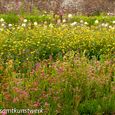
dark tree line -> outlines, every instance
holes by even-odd
[[[35,7],[41,11],[54,12],[54,14],[57,14],[62,15],[66,13],[75,13],[80,12],[87,15],[98,14],[102,12],[111,12],[115,13],[115,0],[0,0],[0,11],[4,12],[4,11],[8,10],[7,5],[11,3],[12,2],[14,2],[15,6],[14,4],[14,12],[16,7],[18,9],[23,8],[25,11],[30,12],[31,12],[34,7]],[[21,6],[20,4],[21,2]]]

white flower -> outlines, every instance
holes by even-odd
[[[22,21],[26,23],[27,21],[27,19],[25,19]]]
[[[39,24],[36,22],[34,22],[34,26],[37,26]]]
[[[47,21],[45,21],[44,24],[47,24]]]
[[[9,27],[12,27],[12,24],[8,24]]]
[[[3,28],[0,28],[0,31],[3,31]]]
[[[3,27],[6,25],[3,23],[0,25]]]
[[[52,28],[53,28],[53,24],[49,24],[49,27]]]
[[[59,18],[57,21],[57,24],[60,24],[61,22],[61,20]]]
[[[110,25],[107,23],[102,23],[103,28],[104,27],[108,27]]]
[[[65,23],[66,21],[66,19],[62,19],[64,20],[61,22]]]
[[[111,23],[115,24],[115,20]]]
[[[107,13],[108,17],[110,14],[111,13]]]
[[[72,14],[68,14],[68,18],[72,18]]]
[[[109,24],[107,23],[103,26],[107,27]]]
[[[112,27],[113,26],[109,26],[110,30]]]
[[[24,23],[22,23],[22,27],[26,27],[26,24]]]
[[[95,20],[95,24],[98,24],[100,22],[97,20]]]
[[[113,13],[109,12],[108,11],[107,15],[111,16],[115,15]]]
[[[20,29],[19,25],[17,28],[18,29]]]
[[[77,23],[78,22],[75,22],[71,23],[71,26],[75,26]]]
[[[0,22],[4,22],[4,19],[2,18],[1,17]]]
[[[88,23],[86,22],[83,23],[86,25],[88,25]]]
[[[83,20],[80,20],[80,23],[83,23]]]
[[[103,23],[100,25],[105,26],[105,24]]]

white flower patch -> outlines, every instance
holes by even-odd
[[[100,22],[97,20],[95,20],[95,24],[98,24]]]
[[[62,19],[64,20],[61,22],[65,23],[66,21],[66,19]]]
[[[85,25],[88,25],[88,22],[84,22]]]
[[[12,24],[8,24],[9,27],[12,27]]]
[[[26,27],[26,24],[24,23],[22,23],[22,27]]]
[[[115,24],[115,21],[111,22],[114,24]]]
[[[34,22],[34,26],[37,26],[39,24],[36,22]]]
[[[20,28],[18,25],[17,29],[19,30]]]
[[[53,24],[49,24],[49,27],[52,28],[53,28]]]
[[[112,27],[113,26],[109,26],[110,30]]]
[[[3,23],[0,25],[3,27],[6,25]]]
[[[4,19],[2,18],[1,17],[0,22],[4,22]]]
[[[80,23],[83,23],[85,21],[81,20],[80,19]]]
[[[103,26],[108,27],[110,25],[107,23]]]
[[[0,28],[0,31],[3,31],[3,28]]]
[[[72,14],[68,14],[68,18],[72,18]]]
[[[77,22],[73,22],[72,24],[71,22],[71,26],[76,26],[77,24]]]
[[[27,19],[24,19],[23,22],[26,23],[27,21]]]
[[[103,23],[100,25],[104,27],[106,25]]]

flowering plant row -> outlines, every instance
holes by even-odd
[[[115,68],[115,63],[114,65],[113,60],[106,60],[102,62],[98,61],[95,59],[89,60],[85,57],[78,54],[76,56],[73,51],[69,51],[61,60],[58,57],[56,61],[53,61],[51,57],[47,60],[39,61],[34,64],[33,63],[29,61],[25,61],[21,67],[23,71],[16,71],[16,66],[14,62],[14,60],[8,60],[6,67],[0,66],[0,70],[1,88],[0,97],[1,109],[3,108],[7,108],[11,109],[13,108],[24,109],[22,108],[28,109],[26,108],[33,109],[42,109],[43,111],[42,115],[47,114],[54,114],[52,115],[59,114],[63,114],[67,115],[69,113],[70,115],[89,114],[93,115],[94,114],[98,115],[99,114],[114,114],[115,102],[114,104],[115,96],[115,76],[114,72]],[[5,112],[1,114],[3,115],[7,115]],[[17,60],[17,64],[18,66],[18,62]],[[30,114],[28,113],[28,115],[32,115]]]
[[[95,56],[98,60],[99,59],[105,55],[109,57],[113,57],[114,56],[115,46],[115,31],[114,26],[110,28],[108,27],[95,26],[89,27],[86,25],[79,25],[65,24],[59,25],[49,24],[39,24],[36,22],[32,23],[28,23],[26,18],[21,25],[15,25],[9,24],[7,28],[4,24],[2,28],[1,27],[0,38],[0,56],[3,60],[14,59],[12,60],[17,59],[25,61],[26,60],[36,60],[49,58],[50,54],[51,55],[55,58],[59,54],[61,53],[62,55],[69,51],[73,50],[74,51],[81,54],[86,56],[90,59]]]

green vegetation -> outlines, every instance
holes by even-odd
[[[5,108],[16,108],[43,109],[43,115],[49,114],[50,115],[55,115],[59,114],[64,115],[95,115],[110,114],[114,114],[115,110],[115,102],[114,104],[115,96],[115,56],[115,38],[114,19],[110,20],[111,26],[105,22],[106,26],[102,27],[100,21],[97,23],[99,21],[93,20],[97,22],[91,26],[81,21],[78,25],[69,23],[55,24],[51,24],[46,23],[38,24],[36,20],[32,19],[34,22],[30,22],[24,18],[23,22],[19,22],[19,24],[11,24],[9,25],[1,19],[0,26],[0,84],[1,88],[0,97],[0,109]]]
[[[27,19],[32,22],[36,21],[40,23],[42,23],[46,21],[49,23],[54,23],[54,19],[55,20],[52,15],[49,14],[45,15],[47,14],[36,15],[38,14],[32,15],[33,14],[27,15],[28,14],[18,15],[14,14],[10,13],[12,14],[8,13],[10,14],[0,14],[0,18],[4,18],[7,23],[11,23],[13,24],[20,23],[24,18]],[[113,16],[109,17],[111,16],[105,16],[101,15],[103,16],[88,16],[90,17],[84,16],[73,16],[71,20],[70,19],[69,21],[67,16],[64,16],[63,19],[65,19],[69,22],[75,22],[73,21],[80,22],[82,19],[84,22],[88,22],[90,24],[88,25],[93,25],[95,24],[95,20],[97,20],[101,23],[106,23],[106,22],[111,24],[112,23],[110,22],[115,20],[115,16]],[[58,16],[57,17],[58,19]]]
[[[3,18],[4,19],[6,23],[17,24],[18,24],[25,18],[31,22],[37,21],[37,22],[41,23],[45,21],[50,22],[51,22],[52,18],[50,15],[26,15],[26,14],[19,16],[21,15],[11,14],[0,14],[0,18]]]

